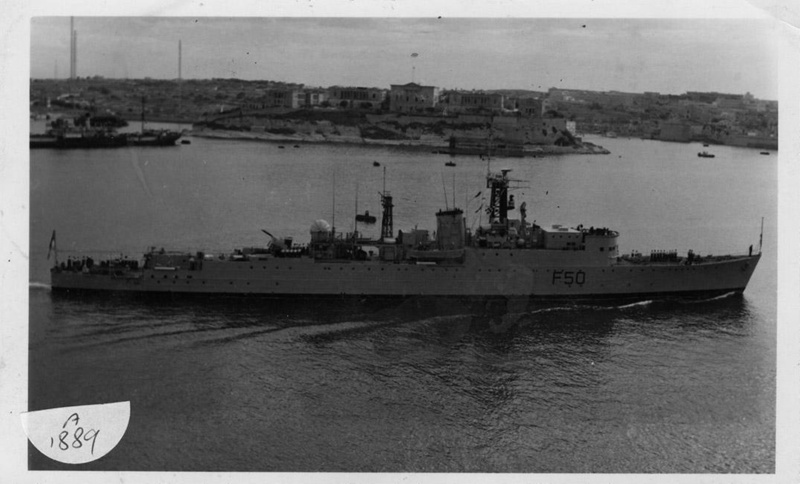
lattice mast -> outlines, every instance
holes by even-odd
[[[386,167],[384,167],[383,188],[381,195],[382,211],[381,234],[381,240],[392,238],[393,234],[393,200],[391,194],[386,191]]]

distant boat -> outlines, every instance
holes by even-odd
[[[706,151],[705,151],[698,153],[698,157],[707,158],[714,158],[715,156],[715,155]]]
[[[177,140],[181,137],[181,133],[179,132],[168,130],[146,130],[140,133],[131,133],[127,135],[128,146],[175,146]]]
[[[449,167],[453,167],[456,166],[456,163],[452,161],[449,161],[444,164]]]
[[[300,145],[295,144],[293,147],[296,148],[300,148]]]
[[[125,135],[116,133],[115,131],[108,131],[90,128],[81,130],[75,129],[58,129],[49,130],[47,134],[30,134],[29,149],[47,148],[64,149],[76,148],[80,149],[103,148],[115,148],[128,146],[128,140]]]
[[[54,148],[59,149],[78,148],[82,149],[99,148],[114,148],[127,146],[127,137],[110,128],[96,128],[86,127],[88,117],[81,117],[74,120],[59,118],[50,123],[49,128],[45,134],[31,134],[29,147],[33,149],[40,148]],[[81,126],[76,126],[76,120]]]
[[[373,161],[373,166],[376,167],[380,166],[380,163],[376,161]]]
[[[283,149],[286,147],[282,145],[279,145],[278,147],[279,149]]]
[[[768,155],[771,153],[767,151],[763,151],[759,153],[762,155]]]
[[[181,144],[187,145],[191,144],[191,141],[187,139],[183,139],[182,141],[181,139]]]
[[[708,143],[704,143],[703,146],[704,147],[709,147],[709,144]]]
[[[177,141],[181,138],[182,132],[160,129],[161,130],[151,129],[145,129],[145,98],[143,95],[142,99],[141,122],[141,128],[139,133],[127,133],[127,146],[157,147],[175,146]]]

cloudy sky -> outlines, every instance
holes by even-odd
[[[692,91],[750,92],[761,99],[778,99],[778,73],[777,22],[761,19],[467,18],[345,18],[316,17],[294,18],[153,17],[74,17],[78,37],[78,76],[177,78],[178,74],[178,40],[183,44],[182,78],[228,77],[298,82],[313,86],[345,85],[387,87],[391,84],[414,81],[446,88],[479,89],[507,88],[545,90],[551,87],[635,92],[652,91],[677,94]],[[31,21],[30,77],[35,78],[69,77],[69,17],[35,16]]]

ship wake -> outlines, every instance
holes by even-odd
[[[717,301],[724,300],[732,297],[738,294],[736,291],[732,291],[725,293],[718,296],[702,299],[688,300],[684,300],[680,302],[683,304],[699,304]]]
[[[529,315],[543,314],[555,312],[605,311],[623,310],[650,306],[656,301],[652,300],[643,300],[645,301],[640,301],[618,305],[606,305],[578,304],[566,306],[557,306],[532,310],[526,313]]]
[[[616,306],[615,309],[627,309],[639,307],[644,307],[652,305],[654,301],[652,300],[646,300],[642,301]]]

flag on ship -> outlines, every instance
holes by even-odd
[[[50,258],[51,252],[56,251],[57,253],[56,242],[56,233],[54,229],[49,243],[48,255],[47,256],[48,261]]]

